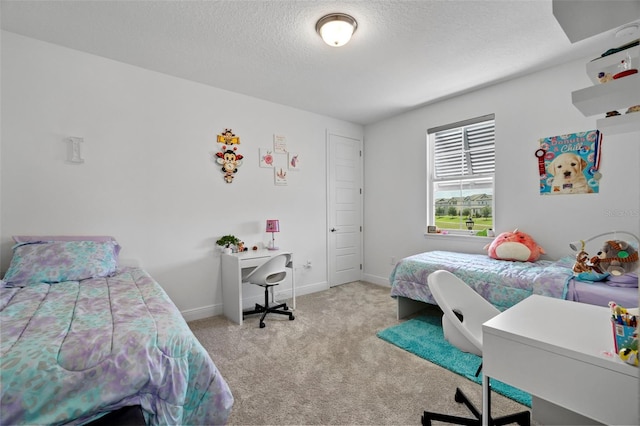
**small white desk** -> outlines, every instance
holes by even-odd
[[[530,393],[534,399],[533,408],[535,413],[535,397],[604,424],[617,425],[639,425],[639,369],[622,362],[614,352],[613,336],[609,308],[535,295],[526,299],[483,324],[483,412],[488,412],[487,393],[487,382],[489,377],[497,379]],[[485,415],[483,425],[489,419]],[[606,356],[607,351],[614,356]]]
[[[222,253],[221,258],[222,283],[223,309],[224,315],[232,321],[241,325],[243,322],[243,317],[242,313],[243,309],[242,282],[244,277],[254,269],[274,256],[281,253],[291,253],[284,250],[269,250],[263,249],[254,251],[251,250],[239,253],[228,254]],[[292,285],[292,309],[295,309],[295,275],[292,254],[291,262],[286,267],[291,269]]]

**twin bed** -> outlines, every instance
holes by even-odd
[[[403,318],[423,308],[425,303],[437,305],[429,290],[427,280],[429,274],[439,269],[448,270],[460,278],[500,310],[505,310],[533,294],[570,300],[602,306],[607,306],[609,301],[614,301],[619,305],[627,307],[638,307],[638,296],[637,279],[632,284],[617,282],[588,282],[575,279],[572,269],[573,259],[564,258],[557,261],[541,260],[534,262],[517,262],[492,259],[485,254],[472,254],[444,251],[431,251],[407,257],[398,262],[390,276],[391,296],[398,300],[398,317]]]
[[[1,424],[85,424],[124,407],[137,406],[141,408],[146,424],[166,424],[217,425],[226,423],[233,404],[233,397],[226,382],[206,351],[196,339],[178,310],[161,287],[140,267],[118,267],[117,257],[120,246],[108,237],[80,241],[40,237],[26,240],[18,238],[12,261],[0,288]]]

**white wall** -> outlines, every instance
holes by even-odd
[[[360,126],[195,83],[5,32],[2,33],[2,51],[1,240],[2,272],[8,268],[12,234],[106,234],[115,236],[123,248],[122,257],[136,258],[164,288],[188,319],[221,312],[220,260],[214,244],[219,236],[233,233],[250,245],[270,239],[264,231],[266,218],[279,218],[282,231],[275,236],[280,246],[292,250],[300,265],[310,259],[314,266],[310,269],[297,269],[296,281],[300,293],[326,287],[326,182],[325,133],[328,128],[361,137],[363,130]],[[289,173],[288,186],[274,186],[273,169],[258,168],[258,148],[273,146],[273,134],[286,135],[289,148],[301,154],[302,170]],[[210,155],[220,149],[215,136],[230,127],[242,140],[238,152],[246,157],[232,184],[224,183],[219,165],[213,162]],[[65,137],[84,137],[82,165],[67,164]]]
[[[315,267],[296,271],[300,293],[326,288],[326,186],[325,129],[333,129],[357,136],[364,132],[360,126],[217,89],[4,32],[2,36],[2,119],[0,225],[2,271],[8,268],[12,234],[114,234],[124,248],[122,256],[140,259],[145,268],[160,282],[188,319],[221,312],[219,259],[213,243],[220,236],[232,232],[251,244],[270,238],[263,230],[265,218],[280,218],[282,231],[276,238],[281,246],[293,249],[300,264],[310,259]],[[568,253],[567,242],[617,228],[639,234],[640,192],[638,188],[640,148],[638,133],[605,137],[601,167],[603,178],[599,195],[539,196],[535,152],[539,138],[595,128],[596,117],[585,118],[571,103],[571,91],[591,85],[583,67],[588,58],[433,104],[364,128],[365,189],[364,196],[365,279],[387,286],[392,260],[431,249],[482,252],[486,238],[425,238],[425,129],[489,113],[496,114],[496,232],[519,228],[533,235],[553,259]],[[302,155],[303,170],[291,173],[288,187],[274,187],[272,170],[258,168],[258,148],[272,144],[273,133],[286,135],[290,146]],[[228,126],[241,138],[240,152],[246,157],[233,184],[226,184],[209,155],[219,149],[214,137]],[[83,136],[85,165],[66,165],[64,137]]]
[[[534,155],[539,138],[587,130],[596,128],[596,117],[585,117],[571,104],[571,92],[592,85],[585,72],[585,63],[593,58],[577,61],[420,108],[411,112],[365,127],[365,208],[365,279],[388,286],[388,277],[393,268],[390,260],[429,250],[452,250],[481,253],[488,239],[479,237],[460,237],[424,236],[426,228],[426,168],[426,129],[492,113],[496,116],[496,233],[518,228],[532,235],[552,259],[571,254],[567,243],[607,231],[622,230],[639,234],[640,202],[640,175],[639,168],[640,148],[638,132],[612,136],[604,135],[601,170],[603,176],[599,195],[540,196],[538,185],[537,161]]]

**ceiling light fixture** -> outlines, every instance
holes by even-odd
[[[327,45],[334,47],[339,47],[348,43],[358,26],[356,21],[352,16],[341,13],[332,13],[320,18],[316,24],[316,31],[322,38]]]
[[[637,34],[640,27],[638,24],[633,24],[624,27],[615,32],[615,37],[617,38],[628,37],[632,37],[636,35]]]

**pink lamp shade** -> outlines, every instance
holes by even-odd
[[[267,220],[266,223],[266,232],[279,232],[279,220]]]

